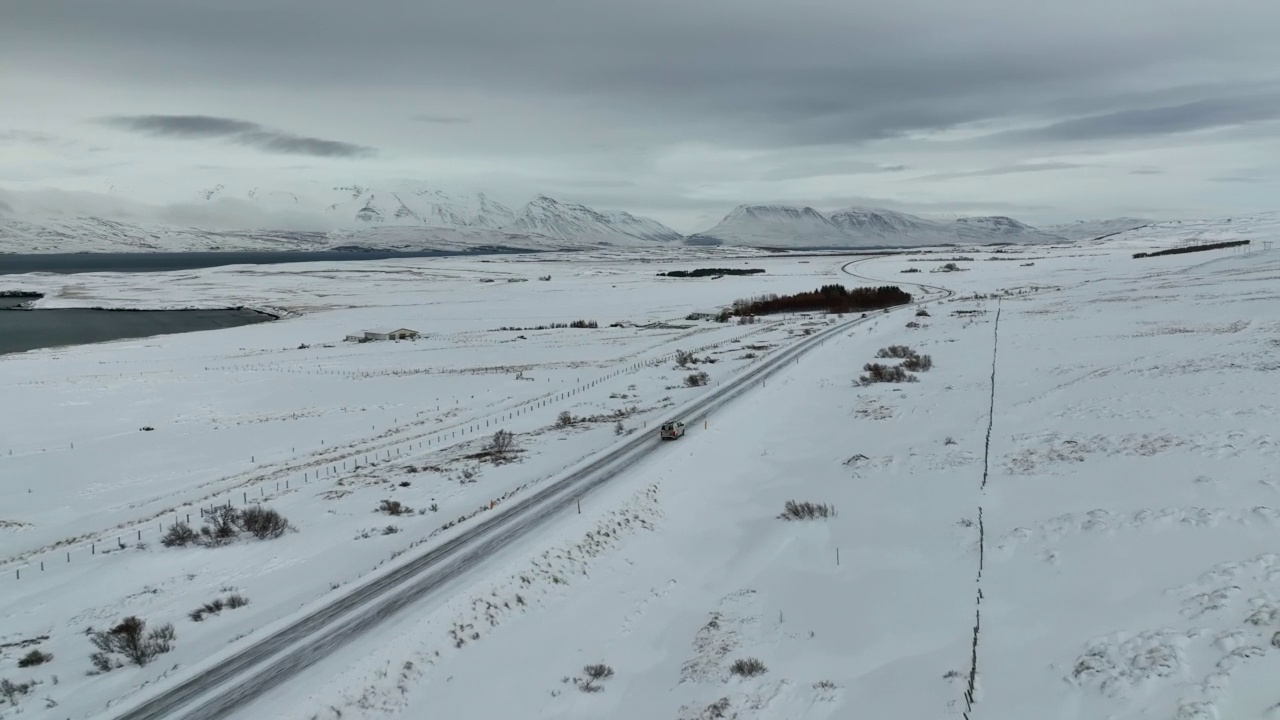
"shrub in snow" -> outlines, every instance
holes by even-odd
[[[205,526],[201,528],[199,542],[204,545],[212,547],[228,544],[236,539],[239,534],[238,522],[239,518],[239,511],[229,506],[218,506],[210,513],[205,516]]]
[[[209,615],[217,615],[224,609],[235,609],[249,605],[249,599],[237,593],[233,593],[224,598],[217,598],[190,612],[189,616],[191,620],[199,622]]]
[[[189,615],[190,619],[196,622],[202,621],[206,615],[215,615],[220,613],[226,605],[222,599],[215,599],[190,612]]]
[[[625,433],[625,427],[621,420],[619,420],[614,424],[614,429],[615,435],[620,436]]]
[[[389,515],[398,516],[406,514],[410,514],[414,511],[409,507],[396,500],[382,500],[376,511],[385,513]]]
[[[29,681],[25,683],[14,683],[7,679],[0,679],[0,693],[8,702],[12,706],[16,706],[19,698],[28,693],[36,683],[35,681]]]
[[[709,375],[705,372],[697,372],[686,376],[684,381],[686,386],[691,387],[697,387],[706,385],[709,380]]]
[[[396,534],[400,532],[400,527],[393,525],[388,525],[382,529],[382,535],[389,535]]]
[[[240,528],[259,539],[271,539],[281,537],[290,527],[288,522],[277,510],[259,506],[247,507],[239,513],[237,524]]]
[[[557,417],[556,426],[562,428],[568,427],[574,424],[575,420],[571,413],[568,411],[562,411]]]
[[[927,355],[916,355],[906,359],[902,364],[902,367],[909,371],[916,372],[924,372],[929,370],[933,367],[931,356]]]
[[[862,385],[887,382],[891,383],[910,382],[917,382],[918,378],[909,374],[903,366],[890,366],[878,363],[867,363],[863,369],[867,374],[860,376],[858,382]]]
[[[514,449],[514,434],[510,431],[504,429],[496,431],[492,438],[487,449],[491,456],[496,460],[505,459]]]
[[[730,667],[730,671],[732,674],[744,677],[753,677],[766,673],[767,669],[763,662],[755,658],[744,658],[735,661]]]
[[[162,545],[166,547],[180,547],[185,546],[197,540],[199,536],[186,522],[177,522],[166,533],[161,540]]]
[[[914,356],[915,352],[908,346],[902,345],[892,345],[877,351],[876,358],[908,358]]]
[[[727,697],[722,697],[717,701],[707,706],[704,710],[699,720],[721,720],[729,716],[725,715],[729,710],[732,701]]]
[[[686,367],[690,364],[696,362],[696,358],[692,352],[679,349],[675,351],[675,360],[676,364],[682,367]]]
[[[205,524],[197,534],[186,522],[175,523],[160,540],[165,547],[179,547],[194,543],[207,547],[215,547],[229,544],[239,538],[241,532],[247,532],[259,539],[271,539],[280,537],[291,528],[286,518],[273,509],[259,506],[250,507],[240,510],[227,506],[218,506],[205,515]]]
[[[593,320],[576,320],[569,323],[569,327],[581,329],[595,329],[599,327],[597,321]]]
[[[18,668],[26,668],[40,665],[53,659],[53,654],[43,652],[37,649],[33,649],[26,655],[19,659],[18,664]]]
[[[809,502],[797,502],[789,499],[784,506],[784,511],[778,517],[784,520],[804,520],[834,517],[836,513],[834,507],[824,504],[817,504]]]
[[[98,669],[104,671],[120,666],[118,661],[113,662],[112,655],[120,655],[139,667],[144,666],[158,655],[171,651],[176,635],[172,624],[166,624],[148,631],[144,620],[135,616],[130,616],[121,621],[117,626],[109,630],[92,633],[89,638],[99,652],[93,654],[91,658]]]
[[[584,678],[574,678],[573,681],[583,692],[598,692],[603,689],[600,683],[613,676],[614,672],[610,666],[601,663],[590,665],[584,667]]]

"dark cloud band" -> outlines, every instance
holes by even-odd
[[[257,123],[238,119],[199,115],[139,115],[107,118],[104,122],[115,127],[152,136],[188,139],[225,139],[238,144],[273,153],[345,158],[369,157],[377,153],[375,149],[350,143],[298,135],[265,127]]]

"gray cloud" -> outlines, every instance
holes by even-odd
[[[460,116],[420,114],[412,117],[416,121],[429,124],[447,125],[471,124],[472,118]]]
[[[262,127],[256,123],[235,119],[196,115],[146,115],[105,118],[105,123],[119,128],[156,136],[188,138],[206,138],[227,137],[258,130]]]
[[[1037,129],[1005,133],[996,137],[1007,140],[1034,141],[1067,141],[1109,140],[1168,135],[1242,125],[1280,118],[1280,93],[1206,99],[1172,106],[1121,110],[1109,113],[1061,121]]]
[[[1244,74],[1177,73],[1175,65],[1197,62],[1275,67],[1276,52],[1271,31],[1280,14],[1273,6],[1247,0],[1225,0],[1212,15],[1197,11],[1197,0],[1133,0],[1119,16],[1103,0],[1086,0],[1060,8],[1008,0],[976,0],[961,11],[930,0],[914,0],[871,7],[827,0],[810,0],[797,8],[759,0],[635,3],[612,0],[553,0],[547,3],[449,0],[424,5],[398,0],[372,0],[363,7],[370,17],[396,17],[394,23],[352,22],[344,2],[323,0],[265,13],[250,0],[227,0],[212,6],[166,0],[141,0],[107,5],[93,0],[49,0],[20,4],[8,15],[9,40],[60,65],[105,73],[127,68],[143,83],[172,83],[194,78],[338,89],[373,84],[394,88],[466,91],[544,101],[587,100],[605,113],[630,115],[648,124],[657,115],[682,133],[772,145],[867,141],[1017,114],[1068,116],[1111,112],[1160,93],[1186,76],[1178,102],[1192,102]],[[54,50],[83,45],[92,51],[72,56]]]
[[[350,143],[303,136],[268,128],[253,122],[235,119],[200,115],[144,115],[140,116],[118,116],[107,118],[102,122],[115,127],[152,136],[188,139],[226,139],[234,143],[272,153],[344,158],[370,157],[377,153],[375,149]]]
[[[1041,163],[1029,163],[996,167],[969,171],[940,173],[923,176],[918,180],[935,181],[974,177],[984,177],[1075,169],[1089,167],[1089,165],[1064,162],[1045,162]]]
[[[15,130],[0,131],[0,143],[11,144],[26,144],[43,146],[57,144],[60,142],[58,138],[48,134],[34,131]]]
[[[490,174],[523,197],[548,189],[630,181],[643,191],[618,186],[617,203],[633,196],[651,206],[717,213],[731,193],[756,198],[866,193],[928,203],[944,199],[989,207],[997,182],[1011,205],[1206,206],[1244,202],[1240,187],[1204,183],[1203,177],[1233,177],[1244,163],[1263,162],[1276,183],[1280,110],[1280,2],[1220,0],[1208,14],[1202,0],[1075,0],[1069,3],[1030,3],[1023,0],[906,0],[890,3],[809,0],[788,4],[764,0],[651,0],[435,0],[367,0],[355,16],[346,0],[278,0],[268,9],[251,0],[202,3],[186,0],[42,0],[8,4],[0,30],[1,125],[77,135],[82,128],[55,128],[60,118],[115,116],[129,132],[193,142],[127,155],[153,178],[168,172],[187,181],[192,165],[221,161],[249,172],[281,168],[269,154],[353,159],[336,171],[323,162],[324,182],[430,173],[431,182]],[[998,183],[1024,158],[1056,158],[1096,164],[1088,182],[1069,186],[1070,174],[1042,176],[1044,183]],[[174,99],[227,117],[137,115]],[[33,174],[30,167],[0,167],[0,183]],[[375,138],[380,150],[324,138]],[[224,153],[224,144],[243,144],[264,154]],[[1139,176],[1169,171],[1157,184]],[[304,136],[272,128],[306,128]]]
[[[806,162],[799,166],[781,165],[760,173],[761,180],[789,180],[828,175],[860,175],[904,172],[909,168],[905,165],[899,164],[884,165],[868,162],[836,159],[828,161],[818,160]]]
[[[1208,178],[1209,182],[1224,183],[1251,184],[1259,184],[1267,181],[1259,178],[1243,176],[1221,176]]]

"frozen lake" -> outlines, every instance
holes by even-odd
[[[28,310],[5,310],[31,298],[0,298],[0,355],[42,348],[93,343],[158,335],[236,327],[275,319],[270,315],[246,309],[154,310],[136,311],[85,309],[77,308]]]
[[[490,247],[467,253],[440,251],[408,252],[323,251],[293,252],[252,251],[234,252],[168,252],[32,254],[0,254],[0,275],[43,272],[63,274],[97,272],[156,272],[193,269],[246,264],[274,264],[299,262],[373,260],[404,258],[486,255],[533,252],[519,249]]]

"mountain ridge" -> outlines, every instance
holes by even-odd
[[[600,210],[541,194],[515,209],[483,193],[453,194],[412,181],[396,181],[375,187],[357,184],[274,189],[251,185],[237,192],[219,183],[193,193],[188,203],[161,207],[139,204],[121,196],[52,191],[30,197],[0,190],[0,253],[213,251],[222,250],[322,250],[342,247],[376,250],[464,250],[471,247],[500,247],[536,250],[570,250],[597,247],[659,247],[665,244],[738,246],[795,249],[835,249],[963,244],[1042,243],[1095,239],[1152,223],[1135,217],[1081,222],[1039,229],[1004,215],[933,219],[890,210],[857,206],[826,212],[805,205],[745,204],[735,207],[713,228],[687,236],[653,219],[621,210]]]
[[[904,213],[876,208],[852,207],[826,213],[811,208],[782,205],[739,205],[714,227],[687,237],[686,242],[703,245],[748,245],[763,244],[773,247],[800,249],[867,247],[906,247],[964,243],[979,244],[1064,242],[1066,238],[1039,230],[1007,216],[984,216],[957,218],[953,220],[932,220]]]

